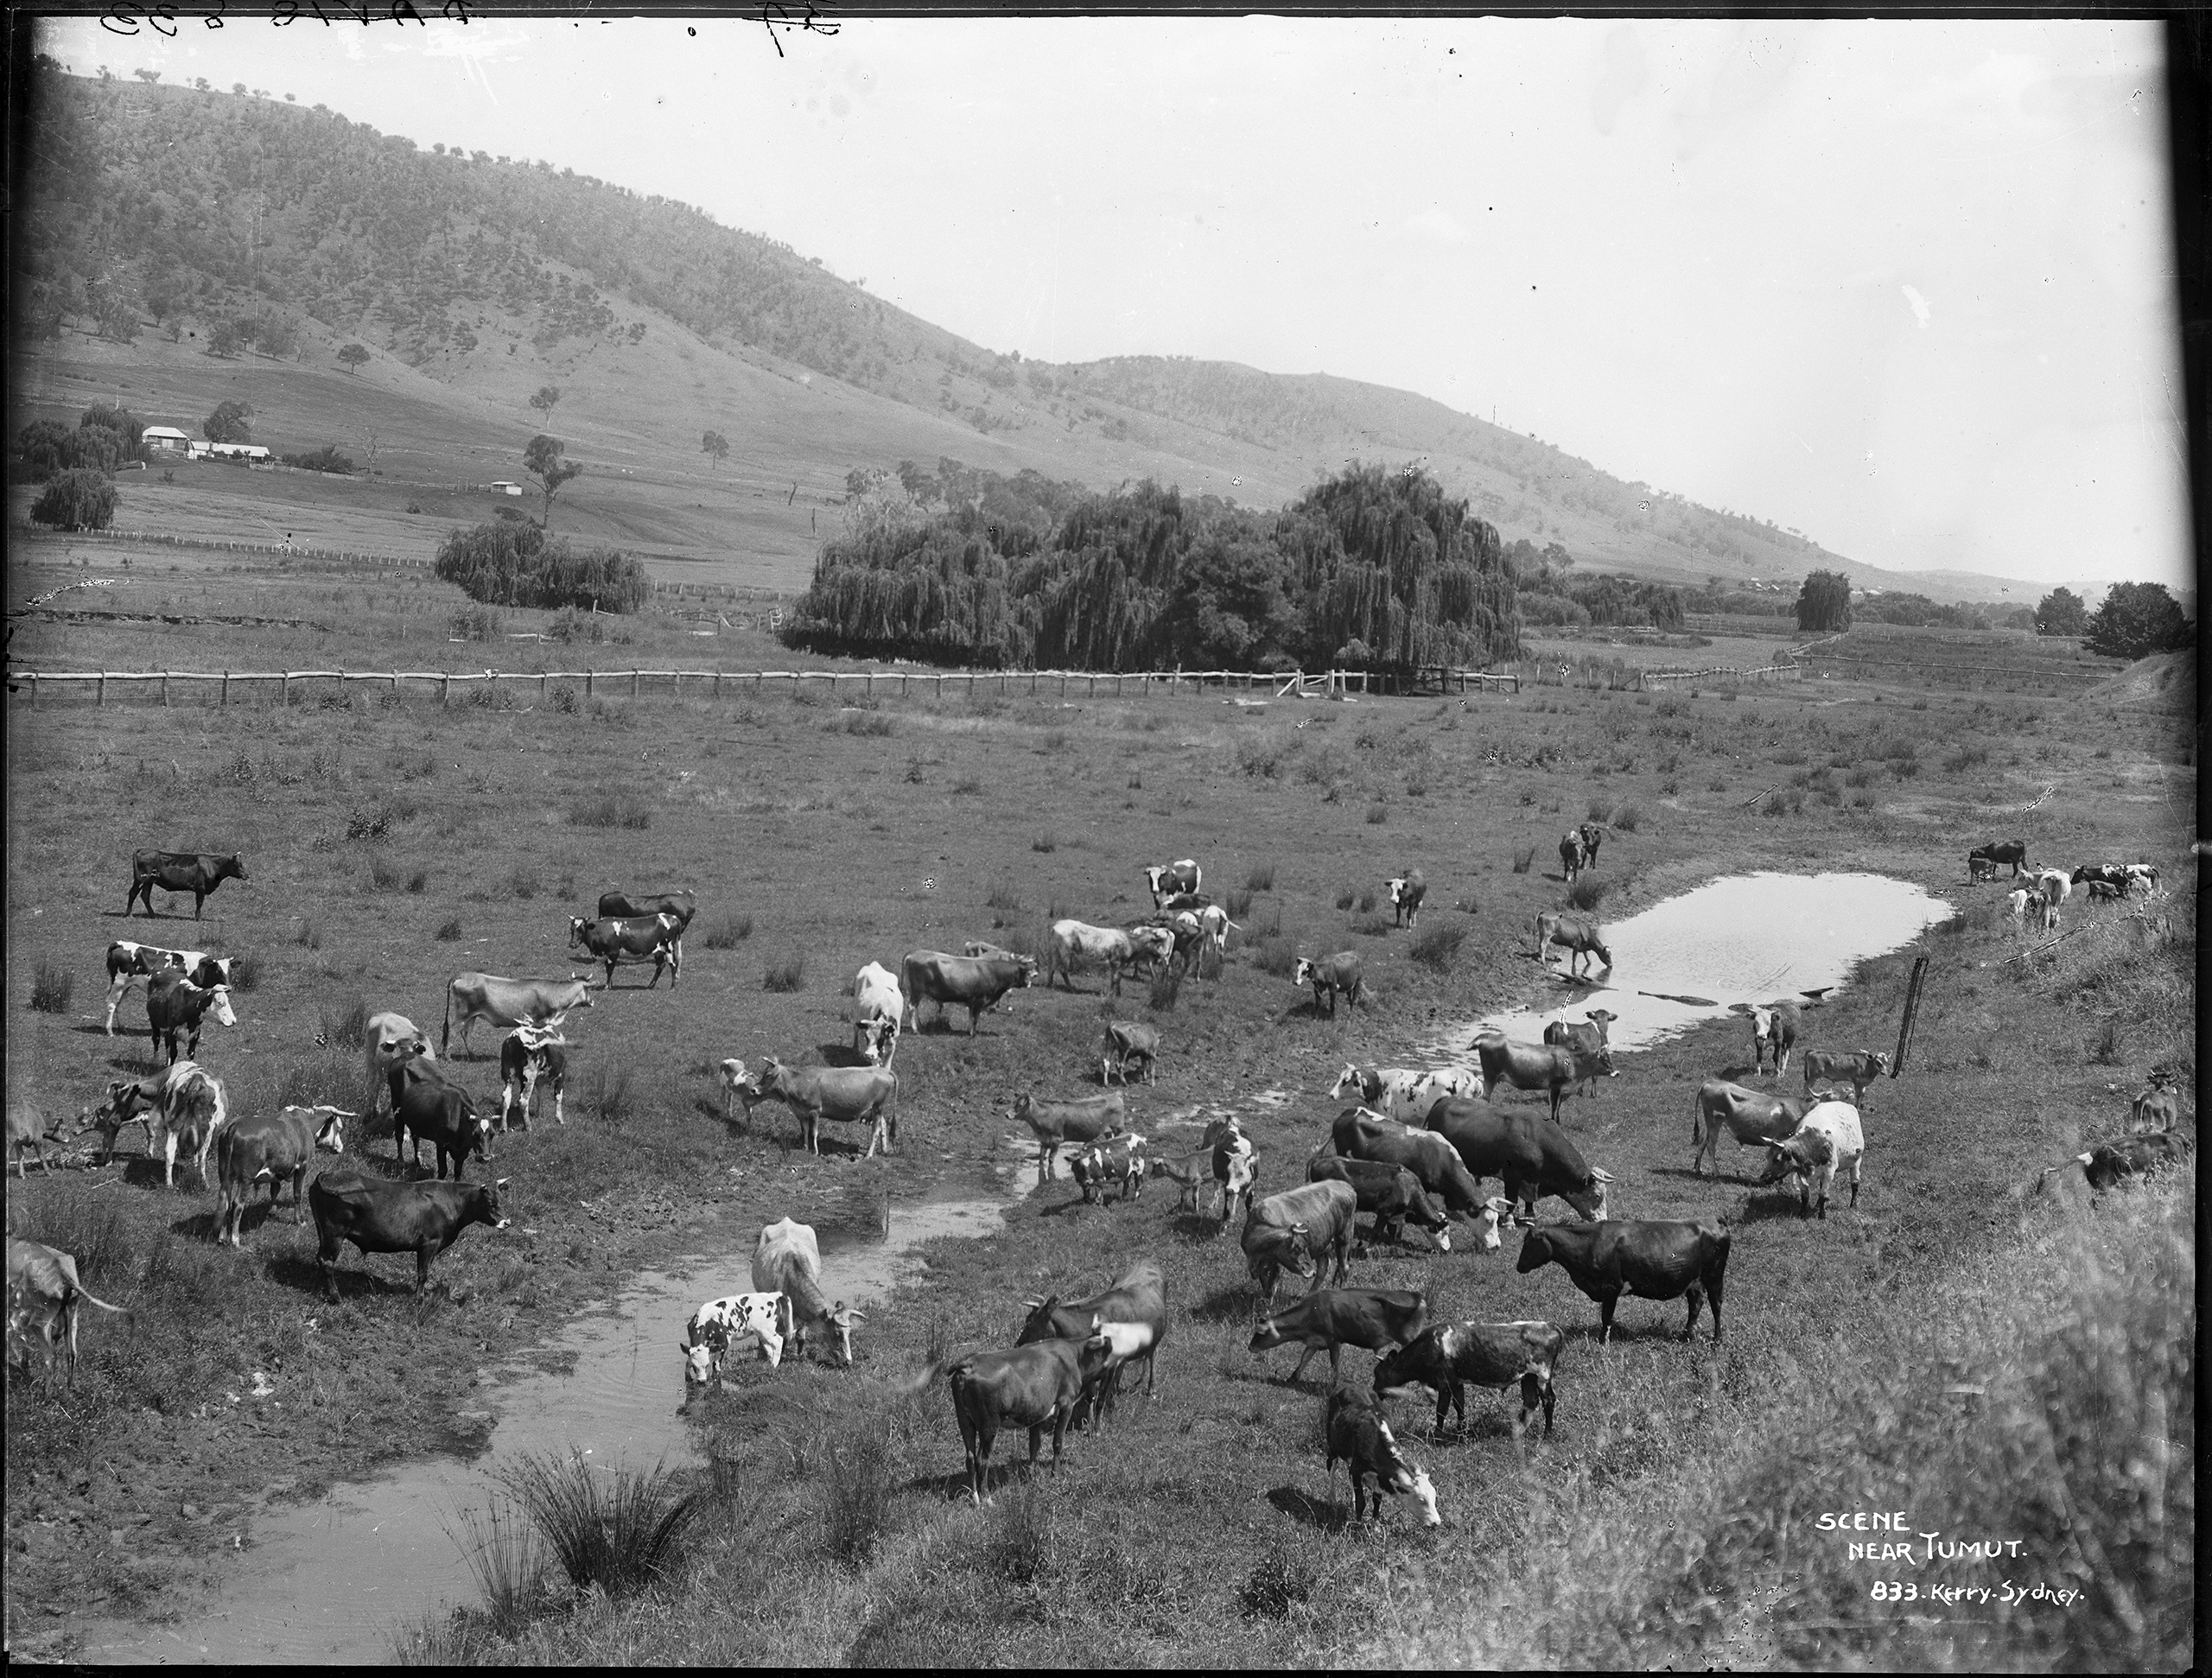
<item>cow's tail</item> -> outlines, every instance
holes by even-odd
[[[971,1356],[934,1359],[903,1382],[899,1389],[902,1395],[910,1396],[925,1391],[942,1377],[949,1376],[956,1391],[963,1382],[973,1374],[973,1361]]]
[[[1700,1091],[1693,1090],[1693,1144],[1701,1149],[1705,1140],[1704,1105]]]

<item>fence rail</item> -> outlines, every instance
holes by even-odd
[[[228,705],[234,688],[266,696],[271,684],[284,704],[318,684],[334,684],[341,694],[356,683],[391,693],[435,687],[441,702],[448,702],[454,688],[479,684],[495,693],[503,683],[549,699],[555,683],[578,683],[585,696],[644,696],[649,682],[655,692],[714,697],[766,691],[771,684],[787,683],[787,693],[821,684],[835,697],[851,692],[859,697],[967,695],[1105,697],[1199,696],[1209,688],[1270,691],[1276,696],[1330,696],[1365,688],[1368,671],[1338,670],[1314,674],[1218,671],[1109,672],[1049,670],[983,671],[731,671],[638,668],[627,670],[529,671],[68,671],[16,670],[8,675],[10,691],[27,684],[34,708],[47,690],[71,683],[91,687],[95,705],[105,705],[109,685],[156,684],[164,706],[180,684],[213,684],[218,704]],[[1464,672],[1468,677],[1518,690],[1519,678]]]
[[[1644,671],[1640,674],[1643,688],[1705,680],[1749,680],[1756,682],[1802,680],[1803,667],[1795,662],[1748,669],[1719,668],[1690,671]]]

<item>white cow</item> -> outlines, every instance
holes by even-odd
[[[849,1367],[853,1362],[850,1336],[852,1327],[866,1320],[863,1313],[852,1310],[843,1300],[830,1304],[819,1287],[820,1260],[816,1233],[812,1227],[785,1217],[760,1230],[751,1265],[755,1289],[777,1292],[785,1302],[785,1314],[794,1350],[803,1352],[809,1327],[819,1326],[836,1334],[840,1363]]]
[[[1769,1158],[1763,1185],[1787,1178],[1797,1182],[1802,1210],[1808,1213],[1816,1202],[1820,1218],[1825,1220],[1828,1191],[1839,1169],[1848,1170],[1853,1207],[1858,1196],[1864,1147],[1863,1131],[1859,1109],[1850,1103],[1825,1100],[1811,1109],[1789,1139],[1766,1143]]]
[[[896,1045],[902,1029],[906,1006],[895,976],[880,963],[872,962],[858,971],[854,982],[853,1022],[855,1050],[863,1053],[869,1065],[889,1065],[895,1056]]]
[[[1048,988],[1056,972],[1066,989],[1073,990],[1071,975],[1076,967],[1102,963],[1109,969],[1112,993],[1119,995],[1123,969],[1134,960],[1134,949],[1128,934],[1116,929],[1099,927],[1070,918],[1055,922],[1052,927],[1046,979]]]
[[[1425,1128],[1428,1114],[1437,1101],[1447,1098],[1483,1099],[1484,1085],[1479,1071],[1468,1067],[1434,1069],[1363,1069],[1347,1063],[1328,1093],[1332,1100],[1340,1097],[1348,1089],[1358,1090],[1361,1104],[1395,1122],[1417,1128]]]
[[[1232,930],[1244,930],[1230,918],[1226,911],[1217,905],[1209,905],[1198,912],[1198,918],[1203,934],[1207,943],[1218,957],[1225,958],[1227,933]]]
[[[1173,956],[1176,947],[1175,933],[1169,928],[1162,925],[1146,925],[1128,928],[1126,935],[1130,942],[1133,968],[1141,963],[1147,976],[1162,970]]]
[[[772,1368],[779,1365],[785,1343],[791,1336],[790,1306],[784,1295],[775,1293],[755,1293],[729,1296],[702,1305],[694,1313],[678,1345],[684,1357],[687,1393],[721,1378],[723,1363],[732,1355],[756,1347]]]

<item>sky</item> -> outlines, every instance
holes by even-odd
[[[2040,581],[2141,578],[2193,587],[2160,32],[2139,22],[1250,18],[844,19],[835,33],[767,30],[753,17],[560,20],[480,14],[422,28],[243,18],[124,39],[89,19],[53,22],[41,45],[72,67],[264,89],[418,141],[536,159],[697,206],[723,223],[780,239],[875,295],[988,348],[1054,362],[1170,353],[1392,385],[1542,439],[1621,477],[1796,529],[1847,556],[1891,569],[1965,569]]]

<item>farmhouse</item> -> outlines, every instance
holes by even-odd
[[[175,428],[164,426],[148,426],[142,434],[143,445],[149,454],[188,455],[194,452],[191,440],[185,432]]]
[[[508,480],[496,480],[485,486],[489,491],[512,496],[519,496],[524,493],[523,486],[518,483]]]
[[[260,445],[220,442],[196,442],[191,444],[191,453],[194,458],[208,458],[264,463],[269,460],[270,452],[267,447]]]

